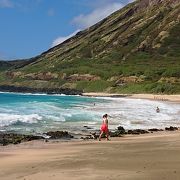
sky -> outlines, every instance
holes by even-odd
[[[74,35],[79,31],[89,27],[94,24],[101,20],[107,16],[121,8],[132,1],[130,0],[0,0],[0,60],[6,60],[19,59],[30,58],[40,54],[45,51],[54,46],[60,43]]]

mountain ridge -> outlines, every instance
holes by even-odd
[[[140,0],[132,3],[117,11],[96,24],[84,30],[79,32],[73,37],[33,58],[33,60],[25,65],[20,67],[13,68],[8,71],[1,73],[0,85],[7,85],[50,88],[67,88],[85,91],[125,92],[136,93],[142,92],[161,93],[179,93],[180,61],[180,39],[179,35],[180,29],[180,5],[178,0]]]

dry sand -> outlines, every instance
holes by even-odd
[[[14,146],[0,147],[0,180],[16,180],[14,179],[22,180],[159,180],[163,179],[170,180],[180,180],[180,131],[175,132],[165,132],[136,136],[127,136],[120,138],[114,138],[108,142],[104,140],[100,141],[66,142],[55,143],[51,142],[46,143],[41,141],[35,141]]]
[[[93,93],[83,93],[83,96],[98,97],[127,97],[129,98],[144,99],[156,100],[161,101],[167,101],[180,102],[180,95],[168,95],[152,94],[117,94],[101,93],[97,93],[91,92]]]

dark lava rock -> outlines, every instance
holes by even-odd
[[[113,137],[120,137],[125,134],[127,134],[124,128],[125,127],[120,126],[116,128],[118,129],[114,131],[115,132],[111,131],[109,133],[112,138]]]
[[[122,137],[123,134],[125,134],[125,133],[121,133],[121,131],[117,131],[113,132],[111,131],[109,133],[111,138],[112,137]]]
[[[169,126],[171,127],[166,127],[165,130],[168,131],[174,131],[179,129],[177,127]]]
[[[22,87],[7,85],[1,85],[0,87],[0,91],[7,92],[18,92],[23,93],[21,92],[26,93],[41,93],[54,94],[58,94],[75,95],[82,95],[82,91],[74,89],[62,88],[39,88],[23,87],[22,85]]]
[[[87,136],[82,136],[81,139],[86,140],[90,140],[95,138],[91,135],[85,135]]]
[[[120,126],[119,126],[116,128],[120,131],[125,131],[124,127]]]
[[[100,132],[90,132],[90,134],[82,136],[80,139],[87,140],[93,140],[91,139],[97,140],[98,139],[100,134],[98,133]],[[104,133],[102,136],[102,138],[105,138],[106,137]]]
[[[140,133],[135,130],[128,130],[128,132],[126,133],[131,134],[135,134],[139,135]]]
[[[153,132],[163,131],[163,129],[152,128],[150,129],[147,130]]]
[[[94,132],[92,133],[91,134],[91,135],[93,138],[95,140],[99,138],[99,134],[96,133],[98,132]]]
[[[118,130],[121,134],[125,134],[126,131],[125,131],[124,127],[120,126],[116,128],[118,129]]]
[[[88,129],[92,129],[92,128],[88,126],[84,126],[84,128]]]
[[[9,133],[0,133],[0,145],[4,145],[3,146],[10,144],[18,144],[22,142],[25,142],[35,140],[45,139],[44,138],[40,136],[28,135],[19,134]]]
[[[54,139],[67,138],[73,138],[72,134],[71,136],[67,131],[57,131],[53,132],[55,131],[49,131],[51,132],[47,132],[46,135],[50,136],[50,139]]]
[[[134,130],[128,130],[128,132],[126,133],[131,134],[137,135],[141,134],[145,134],[150,133],[148,131],[141,129],[136,129]]]

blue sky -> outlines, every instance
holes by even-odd
[[[117,10],[121,8],[129,2],[131,2],[127,0],[0,0],[0,59],[4,60],[28,58],[38,55],[68,38],[75,34],[80,30],[82,30],[94,24],[108,15]]]

